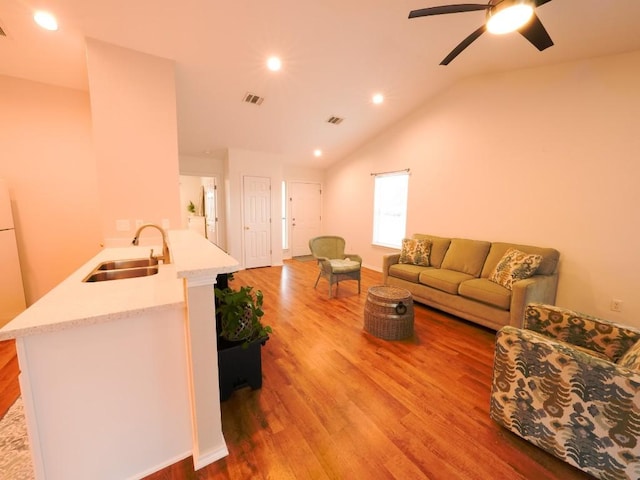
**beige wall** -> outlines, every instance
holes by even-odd
[[[390,250],[371,246],[373,182],[370,173],[411,167],[408,231],[546,245],[558,248],[562,255],[558,304],[640,326],[640,300],[635,293],[640,282],[640,254],[635,241],[640,229],[635,210],[640,198],[636,184],[640,177],[639,144],[635,117],[640,109],[640,52],[556,66],[472,78],[456,85],[326,172],[324,179],[324,230],[344,234],[352,251],[359,251],[369,267],[379,268],[382,255]],[[145,118],[119,128],[123,141],[100,152],[100,186],[114,202],[102,217],[98,192],[97,158],[93,148],[91,110],[87,93],[0,76],[0,152],[0,176],[8,180],[15,205],[18,239],[28,303],[32,303],[98,251],[104,234],[129,239],[131,232],[115,232],[115,218],[157,221],[167,217],[174,226],[180,223],[177,145],[170,116],[162,114],[175,108],[175,93],[167,93],[173,80],[171,62],[151,56],[135,68],[141,56],[125,50],[125,58],[115,59],[143,83],[155,85],[146,101],[137,103]],[[273,218],[280,216],[279,189],[283,177],[302,181],[317,173],[289,171],[280,156],[230,149],[227,206],[234,219],[241,219],[241,177],[245,174],[270,176],[274,187]],[[155,189],[147,190],[143,183],[120,184],[120,188],[105,186],[101,171],[106,166],[109,178],[115,182],[123,172],[136,179],[150,178]],[[237,259],[241,259],[241,221],[229,222],[228,240]],[[282,262],[280,228],[273,228],[274,264]],[[161,118],[159,141],[138,126],[149,125]],[[624,301],[620,315],[608,310],[612,297]],[[111,128],[129,113],[120,110],[110,113]],[[128,91],[124,96],[133,101],[137,91]],[[99,82],[113,81],[108,74]]]
[[[96,163],[91,136],[91,117],[88,93],[81,91],[51,86],[0,75],[0,102],[2,113],[0,117],[0,177],[6,179],[10,187],[14,209],[17,239],[27,303],[30,305],[99,251],[102,238],[99,221],[99,201],[97,191]]]
[[[98,252],[103,243],[129,243],[134,233],[136,219],[160,223],[165,218],[177,229],[180,225],[175,87],[172,62],[94,41],[90,53],[91,102],[87,92],[46,85],[10,77],[0,76],[0,160],[0,176],[8,181],[14,206],[17,239],[27,303],[31,304]],[[123,232],[115,230],[116,219],[130,219],[132,229]]]
[[[172,61],[89,39],[87,43],[87,56],[94,140],[97,159],[99,187],[102,201],[101,225],[107,246],[128,244],[134,236],[137,220],[161,225],[168,220],[168,228],[180,228],[179,168],[174,65]],[[130,229],[117,228],[117,220],[128,220]],[[144,241],[155,236],[153,229],[144,233]]]
[[[560,65],[471,78],[457,84],[326,172],[324,230],[344,234],[353,251],[360,251],[366,265],[379,269],[382,255],[390,250],[371,246],[373,183],[371,172],[411,168],[407,235],[417,232],[481,239],[507,241],[555,247],[561,252],[560,277],[557,304],[640,327],[640,251],[637,240],[640,232],[637,210],[640,201],[638,153],[640,146],[637,123],[640,101],[640,52]],[[612,297],[624,301],[622,313],[611,312],[609,307]]]

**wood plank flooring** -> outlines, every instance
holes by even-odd
[[[13,404],[20,394],[18,379],[19,369],[16,353],[15,340],[0,341],[0,419],[4,416],[9,408]]]
[[[356,281],[341,282],[333,299],[328,299],[326,280],[321,280],[317,289],[312,288],[318,271],[315,263],[291,260],[282,267],[261,268],[238,272],[232,286],[253,285],[265,293],[265,320],[275,330],[263,349],[263,388],[252,392],[249,388],[236,391],[222,406],[223,431],[230,455],[194,473],[191,457],[149,476],[145,480],[266,479],[354,479],[573,480],[593,478],[534,447],[491,421],[488,415],[494,332],[416,304],[414,338],[401,341],[384,341],[363,332],[363,311],[368,287],[381,283],[381,274],[363,269],[362,293],[358,294]],[[14,342],[0,342],[0,413],[10,406],[19,392]]]
[[[496,425],[488,416],[494,332],[417,304],[414,338],[401,341],[385,341],[363,332],[363,311],[368,287],[381,283],[381,274],[364,269],[361,294],[355,281],[342,281],[333,299],[328,299],[327,284],[323,279],[314,291],[313,286],[317,273],[316,263],[291,260],[283,266],[238,271],[231,286],[252,285],[265,293],[265,320],[275,331],[263,349],[263,387],[259,390],[241,389],[222,405],[223,430],[230,456],[194,473],[190,458],[150,476],[146,480],[263,479],[460,479],[479,480],[496,479],[575,480],[593,478],[560,461]]]

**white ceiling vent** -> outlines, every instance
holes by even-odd
[[[6,34],[1,25],[0,26],[0,36],[6,36]]]
[[[256,105],[260,105],[264,102],[264,98],[254,94],[250,93],[246,93],[243,99],[244,102]]]
[[[339,117],[333,116],[332,116],[326,121],[329,123],[337,125],[341,123],[344,119]]]

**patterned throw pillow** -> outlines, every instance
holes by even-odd
[[[640,341],[638,341],[619,359],[617,363],[621,366],[627,368],[634,370],[640,370]]]
[[[528,278],[534,274],[541,262],[543,256],[535,254],[529,254],[510,247],[506,252],[493,271],[489,276],[489,280],[511,290],[513,282]]]
[[[431,247],[431,241],[424,239],[403,239],[402,244],[402,248],[399,260],[399,263],[408,264],[412,264],[422,266],[430,266],[429,258]]]

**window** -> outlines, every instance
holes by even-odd
[[[390,247],[400,248],[406,232],[406,223],[408,190],[409,170],[382,174],[375,174],[374,199],[373,240],[373,244]]]

